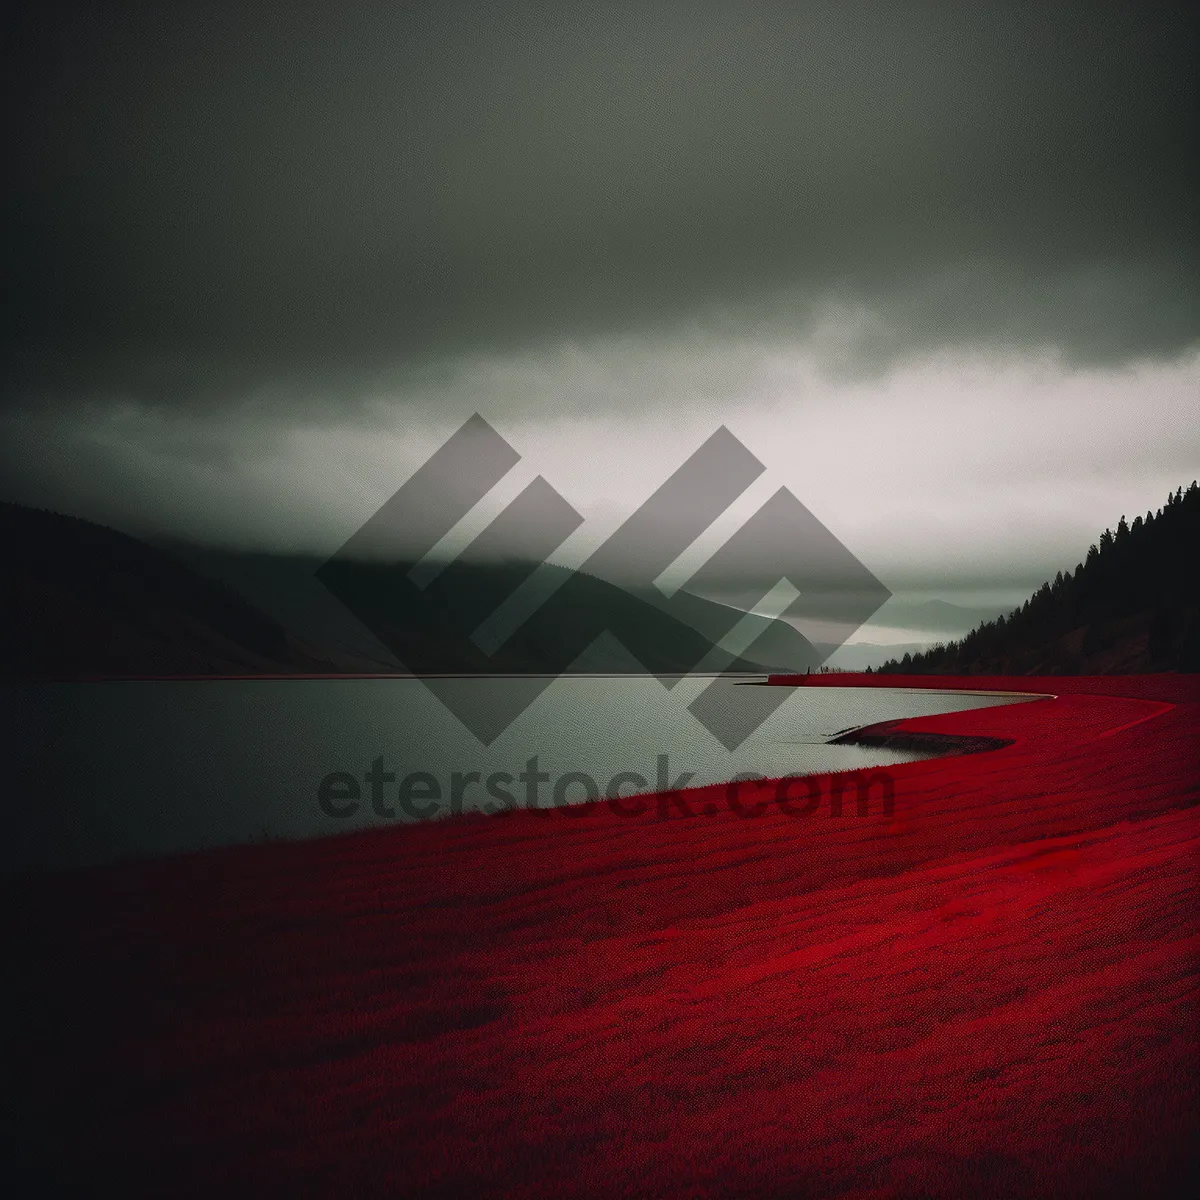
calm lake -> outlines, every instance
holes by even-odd
[[[615,786],[620,796],[725,781],[745,772],[774,777],[895,764],[921,755],[825,743],[849,728],[882,720],[1012,703],[1017,697],[924,691],[836,688],[769,689],[785,700],[731,753],[687,708],[712,680],[692,675],[667,688],[654,677],[566,677],[554,681],[489,745],[482,744],[419,679],[235,680],[4,685],[0,688],[9,829],[0,852],[0,871],[67,867],[270,838],[305,838],[468,811],[575,803]],[[498,703],[519,681],[493,678],[438,681],[474,704]],[[719,702],[735,714],[760,703],[764,689],[725,679],[718,684]]]

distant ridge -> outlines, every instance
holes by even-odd
[[[395,674],[411,669],[432,673],[557,673],[561,670],[619,673],[687,673],[713,648],[703,620],[724,607],[696,597],[693,626],[641,596],[589,575],[562,570],[567,582],[528,628],[522,626],[496,654],[486,654],[458,632],[457,607],[475,608],[509,592],[510,575],[529,569],[521,563],[473,564],[458,572],[462,586],[444,590],[435,606],[408,607],[393,582],[411,563],[353,564],[354,585],[372,625],[368,631],[319,581],[320,558],[179,545],[157,546],[81,518],[0,502],[0,548],[6,557],[0,604],[5,638],[0,677],[11,679],[248,675]],[[730,668],[754,672],[804,669],[803,654],[813,649],[789,626],[780,625],[769,662],[735,661]],[[642,629],[651,661],[639,662],[614,638],[600,638],[576,660],[571,632],[574,622],[616,630]]]
[[[982,624],[962,639],[886,662],[879,671],[894,674],[1101,674],[1169,671],[1200,672],[1200,488],[1195,480],[1186,491],[1177,488],[1159,511],[1136,517],[1130,525],[1122,515],[1115,532],[1107,528],[1073,572],[1060,573],[1010,614]]]
[[[2,502],[0,506],[0,548],[4,557],[4,582],[0,592],[0,614],[4,636],[3,675],[9,679],[86,675],[255,673],[287,669],[324,670],[332,665],[294,644],[285,629],[221,583],[195,573],[174,558],[126,534],[71,516]]]

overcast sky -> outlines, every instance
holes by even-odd
[[[507,493],[541,472],[586,519],[559,556],[576,562],[719,425],[727,425],[769,468],[738,510],[743,516],[785,484],[894,592],[1011,595],[1078,561],[1103,527],[1151,507],[1200,473],[1200,306],[1197,287],[1196,20],[1188,6],[828,4],[218,4],[15,5],[4,20],[11,186],[0,467],[4,495],[146,532],[332,551],[471,413],[478,411],[523,454]]]

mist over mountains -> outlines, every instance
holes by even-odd
[[[0,540],[8,564],[0,607],[8,637],[2,671],[5,678],[381,674],[686,673],[693,670],[802,671],[831,660],[839,669],[959,674],[1098,673],[1200,669],[1200,593],[1196,549],[1200,544],[1200,487],[1173,492],[1163,509],[1105,531],[1081,564],[1043,585],[1023,606],[1009,612],[893,596],[875,620],[914,632],[971,629],[948,643],[814,645],[791,625],[680,591],[668,600],[653,587],[625,589],[583,572],[526,562],[460,563],[417,590],[405,582],[414,563],[348,563],[331,570],[319,557],[221,549],[180,542],[153,545],[90,521],[13,504],[0,504]],[[537,576],[543,594],[535,619],[521,623],[497,645],[463,636],[504,605],[531,576]],[[740,645],[729,644],[736,626]]]
[[[526,562],[466,563],[420,590],[402,585],[413,563],[347,563],[337,567],[338,599],[320,576],[321,558],[225,550],[179,543],[159,547],[83,519],[4,503],[0,508],[0,541],[9,564],[1,603],[8,640],[2,673],[9,678],[134,677],[184,675],[417,673],[421,674],[684,673],[695,669],[802,670],[818,665],[823,654],[787,623],[745,614],[701,597],[678,595],[670,608],[655,589],[626,590],[587,574],[541,563],[535,570],[555,578],[537,616],[496,647],[485,647],[462,635],[513,593],[535,568]],[[741,659],[715,648],[724,635],[744,620],[758,651],[768,650],[768,661]],[[595,638],[594,629],[607,629],[613,636]]]

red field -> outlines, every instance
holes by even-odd
[[[810,816],[738,816],[721,788],[682,795],[693,812],[620,817],[601,804],[563,814],[469,818],[310,842],[236,848],[4,885],[17,936],[8,958],[16,1071],[14,1149],[26,1179],[95,1193],[115,1179],[136,1195],[718,1195],[994,1197],[1195,1194],[1200,1143],[1200,888],[1200,677],[970,680],[838,676],[792,679],[805,685],[960,686],[1056,692],[1057,698],[904,722],[905,729],[1012,739],[1007,748],[892,767],[895,810],[830,817],[827,800]]]

